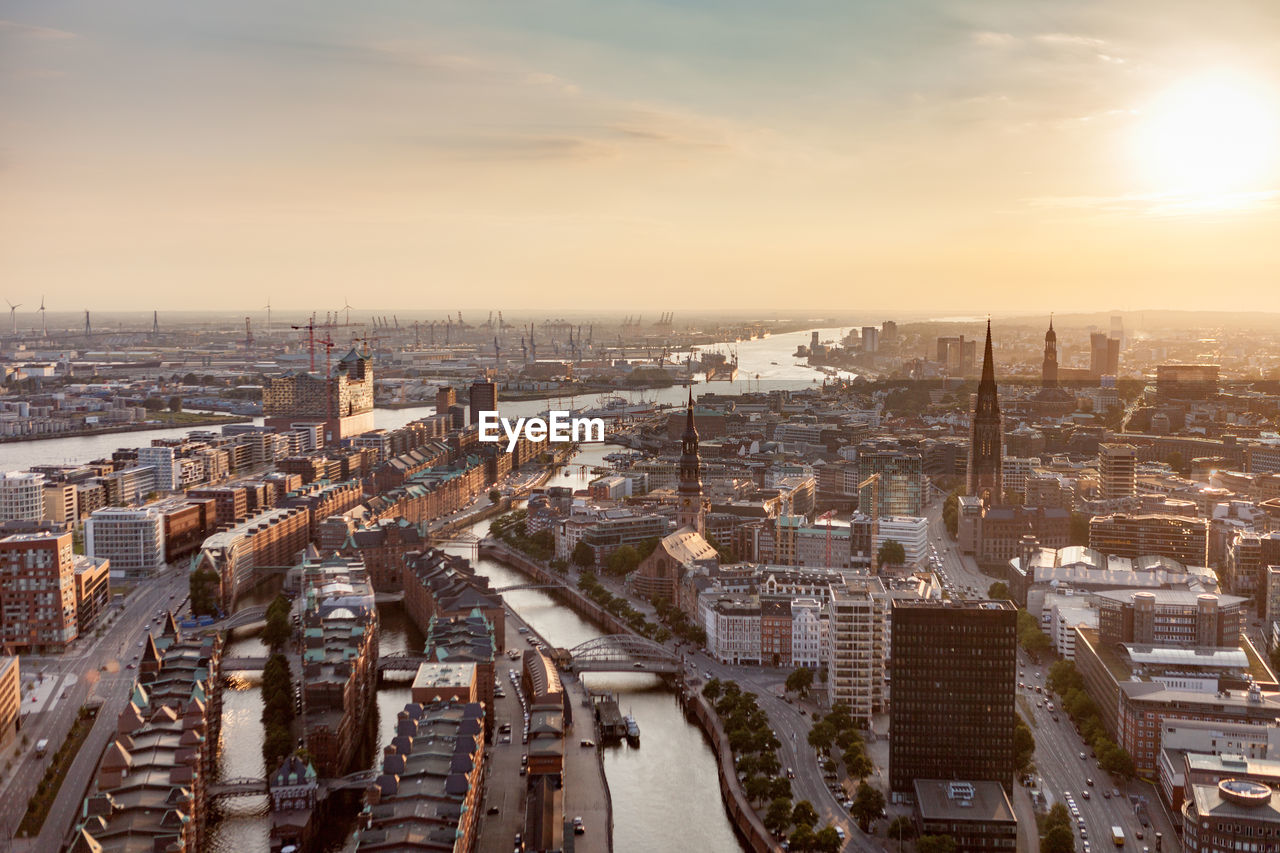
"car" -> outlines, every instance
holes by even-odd
[[[521,766],[519,770],[519,775],[523,777],[527,774],[527,766]]]
[[[1082,853],[1091,853],[1091,848],[1089,843],[1086,841],[1082,843]]]
[[[573,827],[573,833],[576,835],[580,835],[585,834],[585,827],[583,820],[580,816],[575,816],[572,821]]]
[[[644,669],[644,664],[638,661],[632,663],[632,667],[636,669]]]
[[[1110,799],[1111,795],[1110,791],[1104,789],[1102,792],[1102,795],[1104,799]]]
[[[526,754],[522,754],[521,759],[521,765],[528,765],[528,757],[527,752]]]
[[[1113,788],[1111,793],[1113,797],[1120,797],[1120,793],[1118,789],[1119,788]]]
[[[1086,827],[1082,825],[1079,829],[1081,839],[1084,840],[1088,838],[1088,833]]]
[[[499,814],[500,809],[496,806],[490,806],[487,810],[487,815],[495,815]]]
[[[1086,800],[1091,799],[1090,791],[1086,790],[1082,792],[1082,798]]]
[[[127,669],[131,670],[136,668],[135,664],[131,662],[127,665]],[[37,698],[33,696],[31,701],[35,702]]]
[[[1080,751],[1079,756],[1080,760],[1085,760],[1087,757],[1085,753]]]
[[[1086,780],[1086,784],[1091,787],[1093,787],[1095,783],[1093,779],[1091,778],[1087,778]]]
[[[511,744],[511,736],[508,734],[501,736],[500,741],[501,744]]]
[[[1070,810],[1072,816],[1078,819],[1082,816],[1078,808],[1072,806]]]
[[[845,842],[846,834],[842,827],[836,825],[835,830],[837,835],[841,842]]]
[[[584,748],[594,748],[596,745],[594,741],[589,739],[584,739],[580,741],[580,746]]]
[[[524,848],[522,837],[522,833],[516,831],[514,838],[514,846],[516,851],[522,851]]]
[[[1055,722],[1059,722],[1059,718],[1058,714],[1054,713],[1052,716],[1053,721]]]
[[[710,680],[713,678],[713,677],[710,671],[704,671],[703,675],[705,679]]]
[[[1139,840],[1144,840],[1144,834],[1142,829],[1136,829],[1135,832],[1135,837]]]

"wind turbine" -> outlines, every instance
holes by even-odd
[[[350,324],[350,311],[352,310],[352,306],[349,304],[349,300],[344,296],[344,309],[346,313],[346,319],[345,324],[349,326]]]
[[[45,310],[45,296],[42,294],[41,304],[39,309],[41,316],[41,329],[42,337],[47,337],[47,330]]]
[[[7,300],[5,301],[9,304],[11,313],[11,323],[12,333],[15,337],[17,335],[16,320],[16,311],[18,307],[21,307],[21,303],[15,304]]]

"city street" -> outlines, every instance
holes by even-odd
[[[143,624],[156,624],[157,611],[179,603],[187,596],[187,575],[184,569],[169,569],[158,577],[139,583],[120,608],[114,603],[101,618],[111,621],[99,637],[79,638],[67,654],[58,656],[23,656],[21,660],[24,681],[43,670],[45,682],[60,679],[62,687],[45,702],[32,703],[24,696],[26,704],[38,710],[25,716],[22,733],[30,739],[14,769],[0,785],[0,825],[7,837],[16,832],[27,803],[53,756],[66,737],[82,704],[101,700],[103,710],[66,777],[38,839],[25,848],[15,841],[14,849],[58,849],[95,770],[99,756],[108,743],[118,715],[129,694],[135,672],[129,669],[144,633]],[[42,758],[35,758],[34,744],[43,737],[49,740],[48,753]]]

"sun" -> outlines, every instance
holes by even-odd
[[[1279,107],[1274,94],[1248,79],[1231,74],[1213,73],[1189,78],[1164,91],[1139,111],[1140,121],[1134,141],[1134,152],[1147,183],[1156,192],[1170,196],[1204,199],[1268,189],[1266,182],[1276,177]]]

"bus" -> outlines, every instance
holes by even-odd
[[[1125,838],[1122,828],[1118,826],[1114,826],[1110,828],[1113,842],[1116,847],[1123,847],[1125,843]]]

